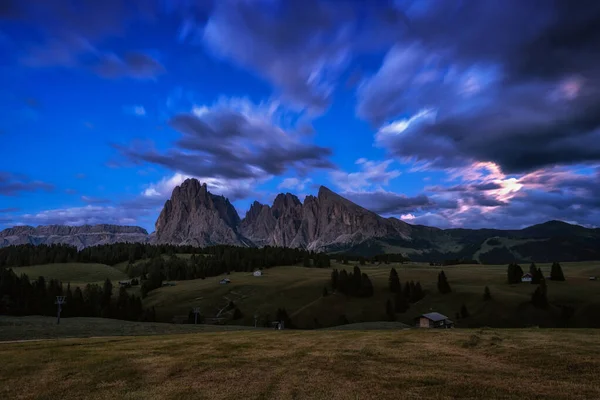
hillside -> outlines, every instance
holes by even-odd
[[[388,279],[391,266],[397,269],[402,286],[408,281],[419,281],[426,293],[424,298],[411,306],[407,312],[396,314],[397,321],[412,326],[414,317],[433,310],[443,313],[453,319],[463,304],[469,309],[470,317],[456,321],[458,327],[525,327],[535,325],[546,327],[564,326],[581,327],[600,327],[600,282],[587,280],[589,276],[600,276],[600,263],[562,263],[567,282],[548,281],[548,298],[551,305],[547,310],[536,309],[531,304],[531,295],[537,286],[526,283],[511,285],[506,283],[506,265],[464,265],[448,267],[437,267],[416,263],[360,266],[363,273],[367,273],[374,286],[374,296],[366,298],[351,297],[338,293],[332,294],[330,280],[332,268],[279,267],[265,270],[262,277],[254,277],[251,273],[233,272],[229,277],[232,283],[225,285],[218,284],[223,276],[210,278],[175,282],[175,286],[163,287],[152,291],[144,301],[145,307],[155,307],[158,320],[168,322],[175,316],[185,317],[193,307],[199,307],[204,317],[213,318],[232,301],[243,313],[243,319],[231,321],[232,312],[224,310],[221,315],[230,324],[253,325],[255,314],[260,322],[274,318],[278,308],[285,308],[296,327],[310,329],[335,326],[345,322],[373,322],[386,320],[386,301],[395,297],[389,292]],[[452,290],[450,294],[439,294],[437,287],[437,277],[441,270],[445,271]],[[567,320],[563,319],[562,306],[572,306],[575,313]],[[491,290],[493,301],[483,302],[485,285]],[[335,268],[352,271],[353,265],[335,264]],[[538,264],[545,275],[549,274],[550,264]],[[328,289],[328,296],[323,297],[323,287]]]
[[[303,202],[291,193],[279,194],[271,206],[254,201],[244,218],[240,218],[232,204],[224,197],[211,194],[205,185],[194,179],[188,179],[174,189],[171,198],[167,200],[156,222],[156,231],[150,235],[142,228],[107,225],[72,227],[63,226],[15,227],[0,232],[0,247],[16,244],[69,244],[79,248],[121,242],[134,242],[185,245],[203,247],[222,244],[252,247],[274,246],[309,249],[315,251],[370,256],[386,253],[402,253],[417,261],[473,260],[488,264],[534,261],[538,262],[600,260],[600,229],[591,229],[558,221],[552,221],[518,230],[474,229],[445,229],[409,224],[396,218],[384,218],[354,203],[325,187],[320,187],[317,196],[307,196]]]
[[[596,379],[600,373],[600,344],[593,330],[453,330],[440,331],[405,330],[401,331],[274,331],[228,332],[108,338],[68,339],[22,343],[0,343],[0,399],[98,399],[121,398],[144,399],[381,399],[522,399],[578,400],[600,398],[600,387]]]

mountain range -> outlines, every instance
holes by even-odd
[[[122,242],[162,243],[207,246],[221,244],[258,247],[273,246],[305,248],[309,250],[362,255],[366,256],[385,253],[402,253],[414,260],[440,262],[451,259],[476,260],[483,263],[501,263],[531,261],[541,262],[600,259],[600,229],[592,229],[557,221],[551,221],[519,230],[478,229],[445,229],[409,224],[396,218],[384,218],[348,200],[321,185],[317,196],[307,196],[303,203],[292,193],[279,194],[271,206],[254,201],[243,220],[227,198],[210,193],[205,185],[194,179],[188,179],[173,190],[171,198],[167,200],[155,224],[155,232],[151,234],[139,227],[106,225],[72,227],[55,225],[34,227],[18,226],[0,231],[0,247],[15,244],[47,244],[64,243],[82,248],[95,245]]]

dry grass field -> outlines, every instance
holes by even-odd
[[[491,330],[454,329],[441,331],[402,330],[398,331],[251,331],[106,338],[68,339],[21,343],[0,343],[0,399],[7,399],[219,399],[600,399],[600,343],[597,330]]]

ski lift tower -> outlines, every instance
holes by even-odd
[[[60,315],[62,310],[62,306],[65,304],[66,304],[65,296],[56,296],[56,300],[55,303],[57,306],[57,325],[60,324]]]

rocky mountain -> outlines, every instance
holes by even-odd
[[[145,229],[134,226],[130,226],[108,225],[104,224],[102,225],[93,225],[73,226],[53,225],[33,227],[31,226],[18,226],[0,231],[0,247],[12,245],[31,244],[35,245],[44,244],[65,244],[77,247],[79,249],[91,246],[116,243],[119,242],[147,242],[152,238]]]
[[[39,244],[66,243],[80,248],[100,244],[120,242],[138,242],[184,244],[203,246],[222,244],[245,246],[277,246],[307,249],[332,253],[349,253],[368,256],[385,253],[404,253],[414,260],[442,262],[451,259],[477,260],[484,263],[501,263],[531,261],[538,262],[588,260],[600,259],[600,229],[591,229],[558,221],[552,221],[519,230],[471,229],[445,229],[409,224],[396,218],[384,218],[344,198],[325,187],[319,189],[317,196],[307,196],[303,202],[291,193],[279,194],[270,206],[254,201],[243,220],[227,198],[209,193],[206,185],[190,178],[173,190],[171,198],[167,201],[155,224],[156,231],[151,235],[141,228],[106,225],[71,227],[66,226],[14,227],[0,232],[0,247],[12,244]]]
[[[238,233],[237,228],[240,223],[240,219],[235,209],[226,197],[214,195],[208,192],[206,184],[200,184],[196,179],[188,179],[174,189],[171,198],[167,200],[155,224],[156,243],[169,243],[202,246],[208,246],[218,244],[243,245],[246,240]]]

